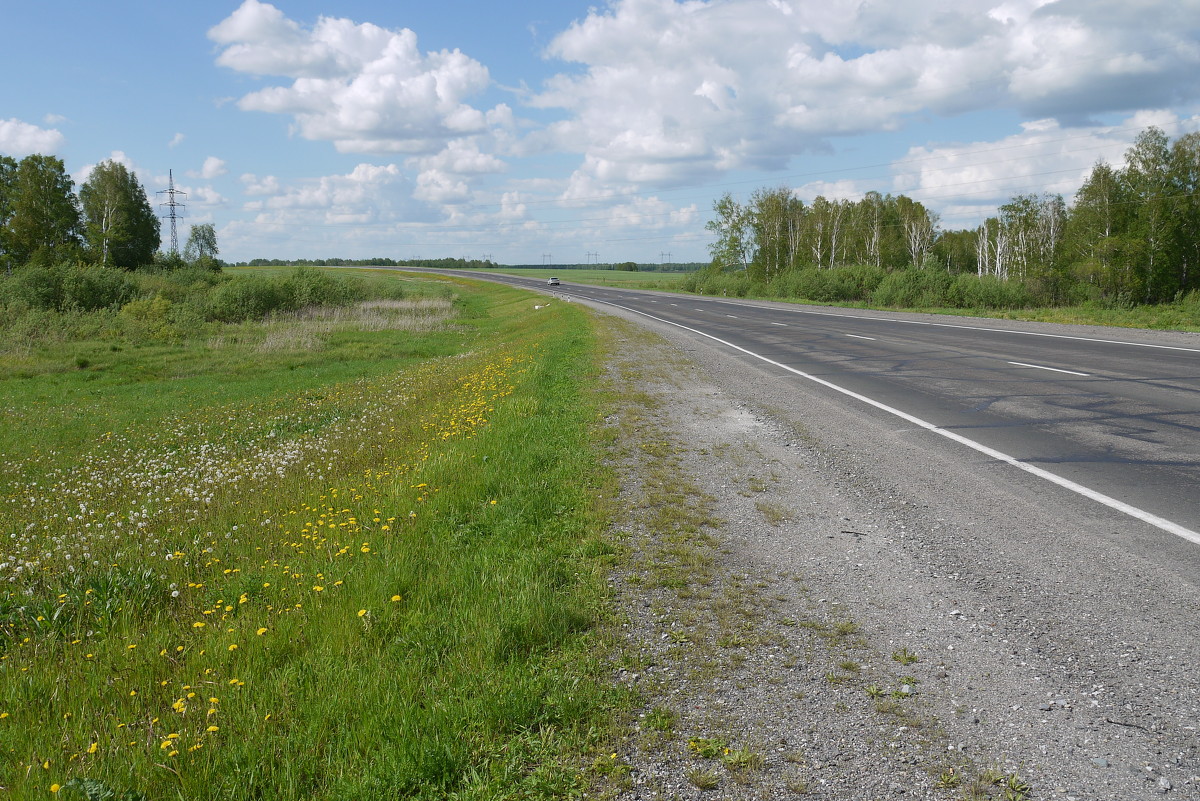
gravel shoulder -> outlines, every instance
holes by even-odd
[[[913,430],[668,328],[606,314],[596,318],[610,345],[612,459],[622,478],[617,538],[627,553],[613,580],[624,657],[615,679],[637,689],[644,702],[609,767],[605,794],[618,799],[919,798],[1200,799],[1200,549]]]

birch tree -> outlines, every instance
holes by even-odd
[[[160,224],[138,179],[122,165],[112,161],[106,161],[96,166],[80,191],[80,200],[82,205],[84,236],[93,258],[102,265],[131,269],[151,263],[161,243]]]

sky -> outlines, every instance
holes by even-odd
[[[787,186],[800,198],[858,199],[867,191],[908,195],[939,214],[943,229],[974,228],[1017,193],[1060,193],[1069,201],[1097,160],[1119,166],[1134,137],[1153,124],[1173,138],[1200,129],[1200,0],[648,0],[487,2],[460,0],[246,0],[164,3],[159,0],[0,0],[6,44],[0,52],[0,155],[58,155],[79,185],[98,162],[114,159],[135,171],[153,204],[165,202],[170,175],[185,204],[177,229],[181,247],[191,224],[214,224],[222,258],[488,258],[503,264],[672,263],[708,260],[713,201],[727,192],[744,203],[755,189]]]

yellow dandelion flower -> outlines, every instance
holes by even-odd
[[[61,788],[60,784],[55,783],[50,786],[50,793],[58,793]]]
[[[401,596],[397,594],[398,595],[394,595],[390,598],[391,602],[397,602],[401,601]]]
[[[227,649],[231,652],[237,649],[238,648],[237,644],[230,644]]]
[[[261,636],[267,632],[269,630],[265,627],[262,627],[257,630],[256,635]]]
[[[0,719],[2,719],[6,718],[10,716],[10,713],[6,712],[2,712],[4,713],[0,713]]]
[[[368,610],[364,609],[360,609],[357,614],[358,614],[358,617],[362,617],[366,615]]]
[[[87,751],[88,754],[95,754],[98,749],[98,742],[92,742],[89,747]]]
[[[207,727],[206,732],[212,733],[215,732],[219,731],[219,727],[215,725],[211,725]]]
[[[193,623],[193,627],[196,628],[201,628],[205,626],[205,622],[201,621],[198,621]]]
[[[324,588],[325,587],[318,585],[316,585],[312,588],[314,592],[322,592]]]

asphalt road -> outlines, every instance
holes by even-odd
[[[1090,328],[862,311],[574,285],[550,286],[538,279],[489,276],[510,283],[553,292],[561,297],[610,305],[720,341],[746,358],[762,360],[816,391],[842,394],[845,404],[862,406],[864,413],[897,415],[904,420],[1025,471],[1200,546],[1200,354],[1200,335]]]

